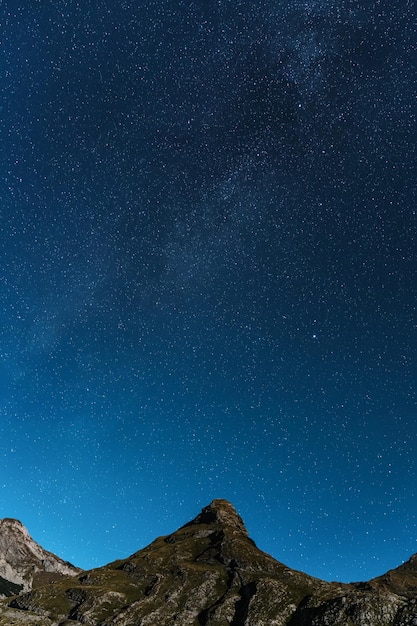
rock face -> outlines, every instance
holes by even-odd
[[[215,500],[193,520],[172,534],[157,539],[146,548],[123,560],[61,580],[19,595],[0,609],[0,624],[43,624],[47,626],[82,625],[93,626],[257,626],[417,626],[417,556],[397,569],[366,583],[349,584],[328,583],[289,568],[258,549],[249,537],[243,522],[231,504],[224,500]]]
[[[49,552],[45,550],[31,538],[27,530],[19,520],[5,518],[0,521],[0,595],[4,597],[14,595],[22,591],[29,591],[35,585],[44,583],[65,576],[74,576],[82,571]]]

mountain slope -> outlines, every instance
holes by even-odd
[[[0,521],[0,596],[10,596],[23,591],[28,591],[34,586],[65,576],[73,576],[82,571],[45,550],[31,538],[27,530],[20,521],[14,519],[6,518]]]
[[[0,610],[0,626],[11,624],[42,624],[46,626],[67,626],[79,624],[90,626],[270,626],[417,626],[417,555],[398,568],[366,583],[346,584],[328,583],[289,568],[258,549],[248,535],[243,522],[231,504],[224,500],[215,500],[193,520],[170,535],[156,539],[152,544],[127,558],[56,582],[20,595]]]
[[[223,500],[215,500],[194,519],[171,535],[156,539],[151,545],[128,558],[85,573],[72,580],[62,581],[50,587],[34,590],[15,599],[11,606],[51,616],[57,613],[89,625],[103,624],[116,626],[139,625],[200,625],[229,624],[236,626],[243,624],[271,625],[280,626],[285,624],[305,596],[317,593],[324,599],[342,593],[346,586],[326,583],[286,567],[258,549],[249,537],[242,521],[231,504]]]

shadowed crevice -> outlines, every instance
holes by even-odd
[[[231,626],[242,626],[245,624],[248,614],[250,601],[255,594],[257,590],[257,586],[255,582],[251,582],[242,586],[239,593],[240,595],[240,600],[236,603],[235,608],[235,614],[231,623]]]

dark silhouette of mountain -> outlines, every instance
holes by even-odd
[[[8,624],[41,624],[45,626],[67,626],[81,624],[92,626],[380,626],[417,626],[417,556],[413,557],[404,565],[366,583],[342,584],[325,582],[289,568],[258,549],[249,536],[242,520],[230,503],[224,500],[215,500],[193,520],[170,535],[158,538],[147,547],[125,559],[36,588],[3,602],[0,612],[0,626]]]

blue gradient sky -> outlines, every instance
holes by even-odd
[[[126,556],[191,519],[216,496],[233,501],[258,546],[290,566],[325,579],[362,580],[382,573],[417,552],[416,503],[416,332],[416,60],[415,10],[410,3],[331,1],[217,1],[32,1],[5,2],[1,170],[0,308],[0,517],[18,517],[42,545],[85,569]]]

